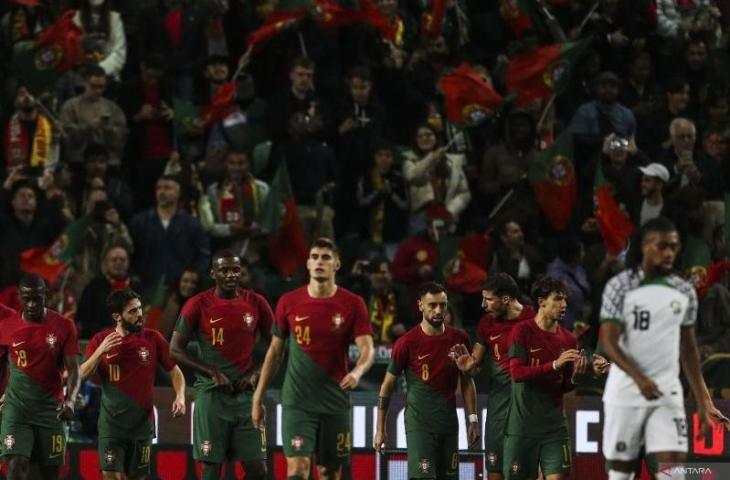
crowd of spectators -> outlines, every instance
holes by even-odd
[[[83,218],[84,230],[70,268],[53,283],[54,306],[77,321],[83,339],[110,324],[102,303],[109,290],[130,286],[143,292],[156,310],[149,323],[169,335],[183,301],[208,284],[211,251],[231,247],[246,259],[245,283],[274,301],[288,286],[298,285],[303,272],[284,279],[273,266],[259,216],[277,167],[286,164],[305,237],[330,236],[342,247],[341,281],[365,297],[378,342],[389,344],[416,322],[412,294],[424,281],[449,278],[468,257],[478,279],[499,271],[511,274],[526,293],[534,280],[546,272],[565,281],[571,291],[566,322],[589,347],[596,341],[598,310],[603,283],[625,265],[625,254],[608,255],[595,220],[593,182],[600,168],[614,196],[636,227],[661,214],[678,224],[685,248],[679,269],[702,285],[701,268],[726,259],[723,200],[730,184],[730,2],[722,0],[547,0],[527,2],[528,29],[514,29],[517,1],[447,0],[443,27],[426,33],[422,20],[433,0],[376,0],[375,4],[396,34],[388,41],[367,21],[330,29],[317,20],[316,2],[286,0],[13,0],[0,5],[1,146],[0,301],[15,307],[14,290],[21,268],[21,252],[51,245],[70,224]],[[501,93],[506,95],[505,71],[510,59],[537,46],[591,38],[590,47],[572,68],[568,87],[552,102],[539,100],[524,106],[509,101],[499,113],[470,128],[454,125],[447,118],[438,79],[466,61]],[[563,131],[573,135],[578,197],[568,228],[557,232],[547,222],[527,177],[540,151]],[[13,70],[13,60],[69,8],[82,33],[83,60],[43,93],[35,91]],[[725,274],[701,292],[699,331],[704,355],[728,350],[730,295]],[[176,104],[185,101],[203,108],[236,71],[236,108],[212,126],[182,129],[176,121]],[[454,324],[473,329],[480,316],[480,291],[468,282],[449,282]],[[273,11],[309,7],[307,16],[251,51],[245,40]],[[452,238],[469,239],[473,250],[449,261],[444,244]],[[358,8],[359,1],[340,0],[343,8]]]

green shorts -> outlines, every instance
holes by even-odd
[[[570,440],[568,436],[555,436],[548,439],[506,434],[504,448],[504,475],[507,480],[520,480],[526,478],[537,478],[538,468],[542,471],[543,475],[562,474],[567,477],[570,473],[572,457],[570,449]]]
[[[422,431],[406,431],[408,467],[408,479],[457,479],[459,470],[458,437],[458,432],[447,434],[440,434]]]
[[[253,461],[266,459],[267,445],[265,432],[254,427],[251,421],[252,392],[229,393],[219,388],[197,391],[194,408],[193,421],[194,440],[193,457],[197,460],[210,463],[222,464],[228,461]]]
[[[511,389],[504,389],[507,393],[501,392],[488,396],[485,441],[485,450],[486,468],[488,472],[499,473],[503,472],[504,454],[503,456],[505,432],[509,415],[509,407],[511,400]]]
[[[37,423],[26,417],[21,409],[5,401],[0,429],[0,440],[2,444],[2,456],[23,456],[43,466],[57,466],[64,465],[67,437],[63,422],[56,420],[55,416],[45,415],[46,421]]]
[[[150,473],[152,437],[142,438],[133,440],[107,437],[99,437],[98,442],[99,463],[101,471],[119,472],[123,472],[128,476],[132,477],[148,475]]]
[[[325,414],[307,411],[290,406],[283,406],[282,419],[283,450],[286,457],[293,457],[304,456],[309,457],[316,452],[318,465],[333,465],[349,463],[351,450],[351,411],[349,410],[337,413]]]

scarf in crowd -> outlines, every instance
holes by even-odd
[[[29,133],[21,121],[18,112],[11,117],[6,134],[5,141],[5,149],[8,167],[26,164],[32,166],[44,166],[48,164],[51,158],[52,128],[50,121],[42,114],[37,114],[36,125],[36,129],[32,139],[29,138]]]
[[[383,230],[385,210],[385,200],[381,198],[371,211],[371,239],[374,245],[381,245],[383,242]],[[386,188],[388,181],[374,168],[372,171],[372,192],[378,192]]]
[[[382,296],[375,294],[371,295],[369,306],[371,324],[376,333],[376,341],[383,343],[392,343],[393,340],[390,334],[390,329],[394,322],[396,311],[396,300],[395,295],[392,291],[388,293],[384,303]]]
[[[259,200],[258,191],[254,178],[246,179],[240,189],[233,189],[233,196],[223,194],[219,200],[219,208],[221,221],[224,223],[242,223],[249,225],[256,219],[259,209]]]

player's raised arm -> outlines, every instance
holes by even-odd
[[[476,388],[473,379],[467,374],[461,372],[460,385],[466,413],[467,423],[468,444],[470,448],[474,447],[479,439],[480,433],[477,411],[477,397]]]
[[[359,352],[359,356],[355,367],[344,377],[340,383],[340,387],[346,390],[352,390],[356,388],[361,378],[372,366],[374,362],[374,348],[373,337],[370,335],[362,335],[355,338],[355,343]]]
[[[374,438],[374,449],[379,452],[383,451],[387,442],[387,432],[386,421],[390,400],[396,381],[398,377],[390,372],[386,372],[383,382],[380,389],[377,406],[376,432]]]
[[[121,344],[122,338],[120,334],[116,332],[113,332],[108,335],[95,347],[93,346],[98,342],[96,337],[92,339],[87,348],[87,359],[80,365],[80,378],[82,382],[93,376],[101,360],[103,354],[107,353],[112,349]],[[88,351],[94,349],[91,353]]]
[[[264,421],[263,402],[268,385],[278,370],[283,360],[284,348],[284,340],[275,334],[272,338],[264,360],[259,379],[252,400],[252,411],[251,415],[253,425],[257,428],[264,429]]]

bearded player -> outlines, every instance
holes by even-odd
[[[242,463],[247,479],[263,479],[267,476],[265,430],[254,425],[250,417],[252,396],[259,370],[253,363],[252,355],[258,334],[265,341],[269,342],[273,313],[266,299],[252,290],[238,288],[242,271],[240,258],[228,250],[214,255],[211,276],[215,282],[215,287],[200,293],[188,300],[183,308],[171,340],[171,355],[176,361],[193,369],[197,377],[195,384],[196,400],[193,418],[194,458],[203,463],[203,480],[219,480],[223,462],[237,461]],[[199,347],[199,355],[192,355],[186,347],[191,340],[196,340]]]
[[[351,404],[349,392],[356,388],[361,378],[371,368],[374,358],[372,331],[366,307],[362,298],[335,284],[335,275],[340,266],[339,256],[333,241],[321,237],[312,244],[307,262],[310,279],[308,284],[282,296],[276,307],[276,321],[270,346],[267,352],[259,382],[253,400],[252,419],[256,425],[263,425],[263,403],[266,388],[282,361],[286,339],[289,339],[289,353],[282,393],[282,424],[283,448],[287,461],[287,480],[305,480],[309,478],[312,454],[316,452],[320,479],[328,480],[340,479],[342,465],[349,463],[351,447]],[[355,367],[348,373],[348,349],[354,341],[360,354]]]
[[[170,373],[175,394],[172,406],[172,415],[177,417],[185,414],[185,377],[169,356],[169,345],[158,331],[143,327],[143,310],[139,295],[130,289],[114,290],[107,298],[107,306],[115,325],[96,334],[88,343],[86,349],[87,360],[79,367],[82,381],[97,374],[101,381],[102,396],[98,424],[98,443],[99,463],[104,480],[139,479],[147,478],[150,473],[152,440],[154,436],[153,397],[156,369],[159,364]]]
[[[418,307],[422,314],[422,322],[397,340],[393,347],[390,364],[379,392],[377,424],[373,447],[378,451],[382,451],[387,441],[386,420],[389,401],[396,382],[401,373],[405,374],[407,385],[405,423],[408,449],[408,479],[457,479],[459,470],[458,439],[458,421],[456,410],[455,391],[460,384],[467,417],[467,430],[469,446],[475,445],[479,437],[479,425],[476,410],[476,390],[473,380],[466,374],[460,372],[454,361],[453,348],[458,345],[466,346],[469,342],[468,336],[463,331],[444,325],[444,316],[447,309],[447,295],[444,287],[436,283],[428,283],[422,287],[419,293]]]
[[[47,289],[44,281],[39,275],[26,275],[20,280],[18,293],[21,306],[21,312],[5,320],[0,335],[0,345],[8,350],[9,378],[2,410],[2,424],[0,428],[3,456],[9,467],[8,480],[24,480],[29,478],[30,461],[39,465],[43,479],[56,479],[65,457],[66,437],[63,421],[71,418],[74,412],[75,399],[80,385],[78,360],[79,350],[76,328],[73,322],[56,312],[46,308]],[[64,390],[63,378],[65,370],[67,377]]]
[[[509,349],[512,329],[518,324],[535,316],[534,310],[528,305],[524,305],[518,300],[519,290],[517,284],[511,276],[505,273],[498,273],[489,277],[482,288],[482,307],[486,314],[480,319],[477,330],[477,339],[471,356],[464,354],[469,352],[461,345],[456,347],[458,369],[475,375],[486,361],[489,380],[487,407],[487,420],[485,444],[487,455],[488,480],[502,480],[504,435],[511,398],[512,383],[509,372]]]

